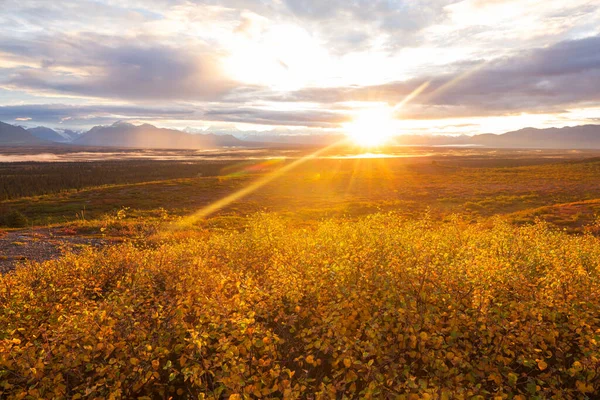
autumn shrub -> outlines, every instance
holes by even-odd
[[[19,211],[15,210],[11,210],[5,214],[0,216],[0,225],[10,228],[17,228],[26,227],[28,223],[28,218],[24,214]]]
[[[154,215],[146,216],[135,216],[129,215],[132,213],[130,207],[122,207],[103,215],[98,219],[82,219],[65,224],[62,230],[63,234],[100,234],[104,236],[119,237],[125,237],[138,240],[144,240],[158,232],[161,225],[170,218],[167,211],[163,207],[152,211]]]
[[[599,282],[600,240],[591,234],[572,236],[541,223],[516,228],[496,219],[492,225],[466,224],[455,218],[445,223],[403,220],[393,214],[380,214],[353,221],[325,221],[311,228],[290,226],[278,216],[260,214],[252,218],[247,229],[189,235],[171,234],[149,247],[125,243],[99,251],[90,250],[41,264],[30,263],[0,278],[0,398],[303,398],[592,398],[600,389],[600,287]]]

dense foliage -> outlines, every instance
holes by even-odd
[[[0,398],[112,398],[131,397],[234,398],[472,398],[589,398],[600,390],[600,287],[599,282],[600,240],[591,234],[573,236],[541,224],[516,228],[502,222],[466,225],[457,219],[442,224],[427,220],[405,221],[393,214],[379,214],[352,222],[325,221],[310,229],[291,227],[274,215],[257,215],[243,232],[172,232],[144,245],[124,244],[97,252],[89,251],[40,265],[32,264],[0,277]]]

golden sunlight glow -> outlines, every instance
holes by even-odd
[[[352,122],[345,125],[345,130],[348,137],[357,144],[364,147],[374,147],[382,145],[389,141],[395,133],[395,121],[392,115],[392,110],[388,107],[379,107],[377,108],[363,110],[359,112]]]
[[[312,153],[298,159],[266,175],[247,186],[199,210],[195,213],[180,220],[172,229],[176,229],[190,226],[200,220],[210,215],[232,203],[263,187],[272,181],[285,174],[300,165],[323,154],[332,149],[344,143],[343,140],[322,148]]]
[[[395,125],[396,121],[393,117],[394,111],[400,108],[420,94],[430,83],[425,82],[408,95],[405,99],[392,108],[387,106],[383,107],[366,109],[358,113],[354,121],[346,126],[347,135],[358,144],[367,147],[373,147],[383,144],[393,136],[396,130]],[[319,156],[336,147],[345,144],[347,140],[341,140],[298,159],[266,175],[247,186],[217,201],[206,206],[195,213],[183,219],[173,228],[175,229],[191,225],[198,221],[259,189],[307,161]]]

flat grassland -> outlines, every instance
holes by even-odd
[[[6,268],[19,267],[0,276],[0,397],[5,398],[342,398],[592,398],[600,389],[600,160],[595,152],[446,149],[405,149],[406,157],[380,158],[330,155],[310,160],[207,217],[184,224],[185,217],[276,172],[294,160],[276,157],[239,160],[220,157],[198,161],[191,159],[0,163],[0,243]]]

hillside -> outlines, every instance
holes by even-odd
[[[0,146],[23,146],[34,145],[48,145],[49,142],[36,137],[32,134],[26,130],[20,127],[0,122]]]
[[[75,136],[71,136],[70,131],[60,132],[47,127],[39,126],[40,127],[30,128],[26,130],[39,139],[47,141],[59,143],[67,143],[73,140]]]
[[[231,146],[244,146],[246,143],[230,135],[198,134],[191,134],[176,130],[158,128],[149,124],[145,124],[137,126],[129,123],[118,122],[110,126],[96,126],[72,142],[77,145],[145,148],[198,149]]]

